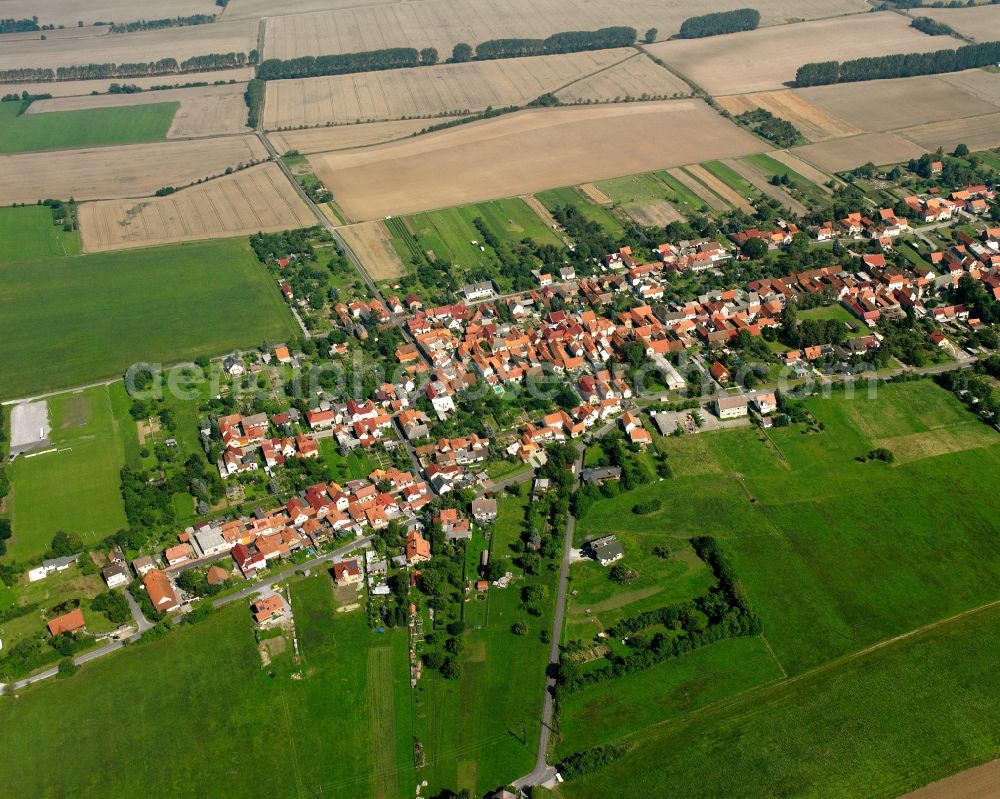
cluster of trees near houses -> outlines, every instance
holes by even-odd
[[[756,9],[748,8],[743,8],[730,11],[713,13],[692,17],[683,22],[677,37],[685,39],[701,38],[731,33],[754,30],[759,26],[761,15]]]
[[[272,80],[335,75],[435,65],[439,59],[436,48],[397,47],[362,52],[317,56],[305,56],[292,59],[267,59],[258,67],[257,77],[263,81]],[[592,31],[572,31],[557,33],[544,39],[499,39],[483,42],[475,48],[466,43],[455,44],[450,61],[454,63],[549,54],[566,53],[631,46],[637,38],[636,29],[628,27],[610,27]]]
[[[977,413],[989,423],[996,424],[1000,414],[1000,397],[991,381],[1000,378],[1000,355],[991,355],[990,357],[976,363],[974,368],[948,372],[935,376],[934,380],[943,387],[955,393],[972,411]]]
[[[603,681],[650,668],[656,664],[721,640],[761,634],[762,622],[751,607],[730,560],[713,537],[698,537],[690,540],[695,552],[712,570],[718,583],[708,593],[693,600],[648,611],[623,619],[606,631],[610,638],[627,638],[628,653],[607,655],[608,664],[585,672],[569,646],[561,656],[558,672],[557,693],[570,693]],[[675,637],[659,632],[650,636],[645,631],[657,625],[686,633]]]
[[[129,78],[231,69],[257,64],[259,57],[258,50],[251,50],[249,54],[241,52],[215,53],[191,57],[180,62],[173,58],[166,58],[150,62],[116,64],[116,63],[91,64],[60,67],[54,70],[50,68],[19,68],[0,70],[0,83],[29,82],[46,82],[76,80]]]
[[[964,46],[953,50],[948,49],[931,52],[866,57],[844,62],[833,61],[808,63],[798,69],[796,77],[798,87],[805,87],[850,82],[895,78],[944,73],[984,67],[1000,62],[1000,42],[994,41]]]

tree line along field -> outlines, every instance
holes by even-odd
[[[266,129],[388,120],[409,117],[441,116],[457,112],[476,113],[489,107],[498,108],[525,104],[546,93],[552,92],[622,61],[635,53],[628,48],[579,53],[451,64],[345,75],[268,82],[264,124]]]
[[[960,46],[962,42],[956,38],[928,36],[910,27],[908,19],[893,12],[883,12],[799,23],[701,39],[660,42],[645,48],[711,95],[726,95],[780,89],[795,78],[798,67],[805,63],[858,58],[867,56],[931,51]]]
[[[899,660],[895,644],[884,649],[891,669],[874,655],[870,689],[864,686],[862,661],[840,673],[838,662],[878,643],[996,600],[1000,558],[989,488],[1000,469],[1000,438],[947,392],[928,381],[879,386],[877,399],[838,394],[805,402],[818,425],[702,434],[656,441],[669,455],[675,478],[598,502],[576,525],[579,540],[626,531],[626,567],[654,546],[710,534],[720,540],[763,623],[771,669],[751,640],[739,643],[760,686],[743,704],[720,700],[750,688],[729,643],[715,661],[715,645],[641,673],[593,685],[561,702],[563,736],[556,749],[564,754],[618,738],[628,741],[656,740],[615,766],[562,791],[565,796],[596,796],[616,779],[623,781],[620,796],[640,796],[654,776],[669,785],[699,785],[692,795],[727,795],[735,784],[766,785],[770,793],[802,793],[822,783],[826,795],[886,795],[922,785],[956,767],[997,756],[984,745],[981,726],[974,735],[958,734],[951,721],[925,731],[918,719],[932,718],[952,702],[951,691],[928,686],[923,664]],[[886,735],[895,749],[878,744],[879,755],[870,763],[847,757],[818,757],[815,746],[825,740],[868,753]],[[965,643],[938,654],[939,662],[961,658],[952,668],[980,674],[986,654],[969,654]],[[887,447],[896,455],[895,465],[861,463],[855,459],[876,447]],[[961,623],[976,626],[1000,646],[996,613]],[[686,658],[709,659],[720,683],[700,680]],[[736,746],[737,768],[733,773],[713,761],[727,744]],[[764,775],[753,755],[754,748],[782,753]],[[662,510],[641,517],[631,513],[631,507],[653,497],[661,501]],[[840,726],[855,712],[869,720],[845,734]],[[614,718],[642,718],[649,728],[629,729]],[[838,699],[816,699],[821,678]],[[654,765],[650,752],[674,751],[678,753]],[[954,724],[975,723],[963,709],[953,716]],[[813,701],[814,718],[803,717],[798,708]],[[687,716],[693,708],[714,703],[718,709]],[[706,781],[683,782],[695,773],[709,775]],[[898,767],[912,758],[920,764],[910,769]],[[671,686],[661,696],[653,686]],[[664,712],[659,721],[650,705]]]
[[[36,114],[26,113],[18,116],[21,104],[17,102],[0,102],[0,153],[11,153],[157,141],[165,138],[179,107],[177,102],[155,102],[151,104],[124,108],[101,108],[73,111],[58,111]]]
[[[59,395],[48,400],[51,429],[49,439],[55,451],[17,460],[7,469],[13,488],[7,504],[15,535],[8,541],[8,558],[24,561],[44,554],[57,530],[76,532],[91,546],[104,537],[128,526],[123,507],[119,484],[119,472],[125,461],[125,438],[122,421],[129,403],[122,383]]]
[[[478,3],[471,6],[459,0],[438,0],[413,4],[371,4],[330,10],[310,9],[316,12],[268,17],[263,57],[283,59],[399,47],[435,47],[443,55],[450,54],[453,46],[462,41],[474,46],[488,40],[506,38],[542,38],[566,30],[593,30],[608,26],[631,25],[641,33],[654,26],[662,39],[677,33],[683,21],[694,14],[737,7],[739,3],[718,1],[698,4],[696,12],[686,0],[674,0],[650,5],[639,0],[630,0],[612,5],[595,0],[574,3],[569,0],[511,0]],[[860,13],[870,8],[860,0],[760,0],[754,3],[766,24],[777,24],[792,20]]]
[[[51,210],[45,206],[29,206],[16,208],[0,208],[0,262],[39,257],[79,254],[81,245],[79,232],[65,232],[62,227],[54,224]]]
[[[43,390],[80,385],[119,374],[132,363],[143,361],[171,363],[258,344],[264,337],[280,341],[296,332],[292,317],[263,267],[255,260],[245,240],[221,240],[119,253],[87,255],[73,258],[49,257],[0,263],[0,303],[6,309],[0,320],[0,334],[5,342],[7,355],[0,379],[0,398],[20,397]]]

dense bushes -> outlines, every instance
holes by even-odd
[[[305,56],[289,60],[269,59],[261,63],[256,76],[263,81],[282,79],[336,75],[367,71],[378,71],[420,66],[420,52],[414,48],[388,48],[379,50],[323,56]]]
[[[558,764],[559,771],[565,779],[570,779],[591,773],[621,758],[627,751],[626,747],[618,745],[605,745],[596,747],[570,755]]]
[[[761,631],[761,621],[750,607],[744,591],[729,560],[712,537],[698,537],[690,541],[700,558],[710,566],[718,584],[705,595],[694,600],[651,610],[623,619],[606,631],[610,638],[628,638],[628,653],[607,655],[608,665],[584,672],[571,654],[564,654],[559,665],[558,690],[569,692],[610,679],[650,668],[658,663],[721,640],[737,637],[758,635]],[[685,635],[669,635],[663,632],[647,635],[643,631],[661,625],[668,630],[683,630]]]
[[[969,45],[953,50],[942,50],[931,52],[867,57],[841,63],[836,61],[806,64],[799,68],[796,78],[797,86],[802,87],[839,83],[943,73],[983,67],[1000,62],[1000,42],[987,42],[979,44]]]
[[[306,56],[289,60],[269,59],[260,64],[256,76],[263,81],[271,80],[345,74],[367,71],[378,71],[431,65],[437,62],[437,53],[430,47],[421,52],[414,48],[390,48],[363,52],[321,56]],[[566,53],[631,46],[636,41],[637,31],[629,27],[611,27],[592,31],[571,31],[554,34],[545,39],[512,38],[486,41],[473,50],[468,44],[459,44],[453,49],[452,62],[465,62],[472,59],[489,60],[548,54]]]
[[[247,126],[251,128],[256,128],[259,122],[260,114],[264,99],[265,85],[264,81],[257,79],[253,79],[248,82],[244,97],[248,110],[248,115]]]
[[[692,39],[744,31],[755,30],[760,22],[760,14],[756,9],[744,8],[731,11],[714,13],[693,17],[686,20],[682,24],[677,38]]]
[[[791,147],[797,144],[801,138],[801,133],[793,124],[779,117],[774,116],[771,112],[760,108],[735,116],[735,121],[748,127],[760,136],[783,148]]]

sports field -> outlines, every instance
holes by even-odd
[[[0,106],[0,153],[8,153],[77,148],[101,145],[141,143],[165,139],[179,106],[178,102],[157,103],[128,107],[102,108],[17,115],[21,103],[4,101]]]
[[[127,527],[119,486],[119,472],[125,461],[123,438],[112,405],[111,389],[124,396],[124,386],[117,384],[112,387],[93,388],[81,393],[65,394],[48,399],[51,428],[49,438],[56,451],[18,459],[8,469],[13,489],[9,503],[14,535],[8,546],[9,557],[16,560],[34,557],[45,552],[58,530],[80,534],[86,543],[93,545],[105,536]]]
[[[1000,437],[931,381],[879,386],[876,399],[839,394],[806,402],[823,429],[809,433],[800,426],[762,431],[753,429],[662,439],[676,477],[598,503],[577,525],[577,540],[613,532],[622,535],[627,547],[679,544],[695,535],[712,535],[721,540],[764,626],[764,639],[727,643],[723,654],[716,645],[642,673],[592,686],[566,700],[561,753],[621,738],[640,742],[634,754],[589,780],[565,785],[564,796],[600,796],[617,779],[620,796],[649,795],[649,780],[659,779],[664,789],[686,784],[695,796],[731,795],[736,785],[755,785],[767,795],[814,795],[821,784],[824,796],[894,795],[995,756],[996,727],[981,721],[974,699],[956,699],[952,686],[960,684],[972,695],[998,694],[988,664],[1000,645],[1000,617],[992,611],[852,660],[855,655],[917,629],[998,600],[1000,553],[989,488],[1000,470]],[[897,457],[892,465],[857,460],[874,447],[888,447]],[[629,512],[633,504],[656,497],[663,510],[640,517]],[[616,718],[637,718],[650,726],[621,725]],[[756,755],[770,751],[766,768]],[[732,698],[756,685],[745,700]]]
[[[179,629],[163,639],[101,659],[69,679],[48,681],[13,701],[0,702],[0,720],[5,730],[0,775],[10,796],[62,796],[93,797],[184,794],[193,788],[199,796],[230,799],[376,794],[371,747],[376,726],[393,729],[388,745],[397,744],[383,759],[399,783],[399,794],[412,794],[412,743],[407,726],[406,633],[387,633],[375,642],[363,611],[336,614],[329,576],[325,573],[292,584],[292,599],[302,658],[300,667],[292,663],[290,641],[265,672],[254,639],[247,601],[236,602],[196,626]],[[370,646],[387,647],[389,672],[402,677],[389,681],[381,698],[371,696],[367,676]],[[101,769],[109,751],[129,752],[129,769]],[[121,713],[122,696],[128,696],[135,712]],[[42,755],[54,747],[63,754],[55,760]],[[164,757],[164,740],[170,740],[170,757]],[[211,767],[206,769],[206,746],[211,752]],[[390,709],[376,719],[374,709]]]
[[[48,256],[72,255],[80,253],[80,236],[78,232],[67,233],[59,226],[54,225],[52,213],[47,206],[31,206],[22,208],[0,208],[0,262]]]
[[[76,386],[119,374],[135,361],[171,363],[204,355],[220,354],[237,347],[257,346],[264,338],[281,341],[295,334],[294,322],[269,276],[251,253],[246,240],[221,240],[117,253],[24,260],[0,265],[0,332],[7,355],[0,376],[0,397],[17,397],[44,390]]]

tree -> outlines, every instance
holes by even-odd
[[[460,662],[456,658],[450,657],[445,658],[440,670],[441,674],[447,679],[451,679],[456,680],[460,678],[462,674],[462,667]]]
[[[83,546],[82,541],[77,534],[69,534],[63,531],[58,531],[53,538],[50,547],[51,554],[55,557],[62,557],[74,554],[82,550]]]
[[[741,249],[742,253],[751,260],[759,260],[763,258],[767,255],[769,249],[767,243],[761,239],[755,237],[747,240],[743,245]]]
[[[524,622],[519,620],[511,626],[511,631],[516,635],[522,636],[527,634],[528,630],[527,626]]]
[[[420,50],[420,57],[421,65],[426,66],[430,66],[436,64],[438,60],[438,52],[436,48],[430,47]]]
[[[646,31],[644,37],[644,41],[648,44],[652,44],[656,39],[658,32],[657,28],[651,28]]]
[[[78,668],[71,657],[66,657],[59,661],[58,670],[59,677],[68,677],[75,673]]]
[[[460,63],[471,61],[473,54],[473,48],[465,42],[456,44],[453,48],[452,57],[452,61]]]
[[[967,145],[963,143],[959,143],[956,147],[954,151],[954,156],[960,158],[964,158],[969,157],[970,151]]]

